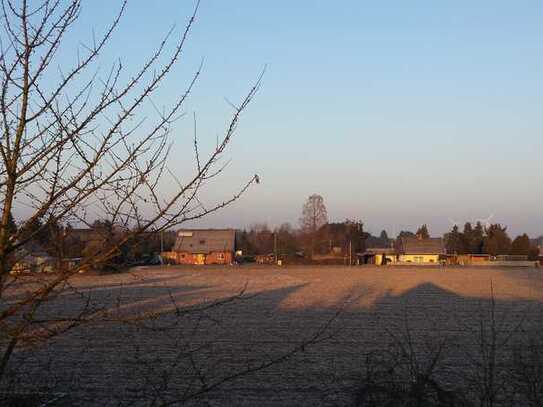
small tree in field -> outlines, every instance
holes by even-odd
[[[311,256],[313,257],[314,254],[315,240],[317,230],[328,222],[328,218],[326,206],[325,206],[323,197],[317,194],[311,194],[303,206],[302,211],[302,216],[300,219],[301,228],[311,239]]]

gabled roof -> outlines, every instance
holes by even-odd
[[[444,254],[445,252],[443,241],[443,239],[439,238],[434,238],[420,239],[416,237],[406,237],[400,239],[400,252],[404,254]]]
[[[233,252],[235,249],[235,229],[185,229],[178,231],[174,247],[174,251],[198,254],[208,254],[212,252]]]

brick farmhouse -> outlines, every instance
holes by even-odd
[[[175,244],[171,252],[162,253],[163,257],[176,264],[194,264],[198,265],[211,264],[232,264],[234,260],[235,244],[235,229],[184,229],[177,232]]]

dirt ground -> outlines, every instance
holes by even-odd
[[[518,329],[536,331],[542,329],[543,273],[540,269],[424,268],[305,266],[280,267],[243,265],[228,267],[142,267],[123,274],[99,276],[81,275],[72,282],[76,289],[46,307],[47,313],[62,314],[78,310],[89,293],[96,310],[111,310],[107,321],[75,329],[43,349],[19,353],[21,370],[13,372],[14,376],[23,373],[25,386],[52,386],[61,394],[71,394],[82,405],[129,405],[128,401],[149,400],[153,391],[165,397],[157,402],[178,400],[205,386],[211,386],[240,371],[254,368],[296,350],[294,354],[269,368],[228,380],[216,389],[193,401],[193,405],[300,405],[351,405],[369,353],[385,348],[407,332],[417,346],[430,346],[448,337],[459,350],[476,349],[477,343],[469,333],[477,331],[493,310],[502,336]],[[145,322],[126,321],[126,317],[153,312],[155,317]],[[319,333],[329,338],[319,343],[298,347]],[[212,305],[241,293],[243,298],[217,306]],[[122,318],[125,322],[120,325],[115,318]]]

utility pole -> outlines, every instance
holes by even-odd
[[[278,260],[277,249],[277,232],[274,232],[274,254],[275,262],[276,264]]]
[[[349,266],[353,265],[352,264],[352,238],[349,242]]]

